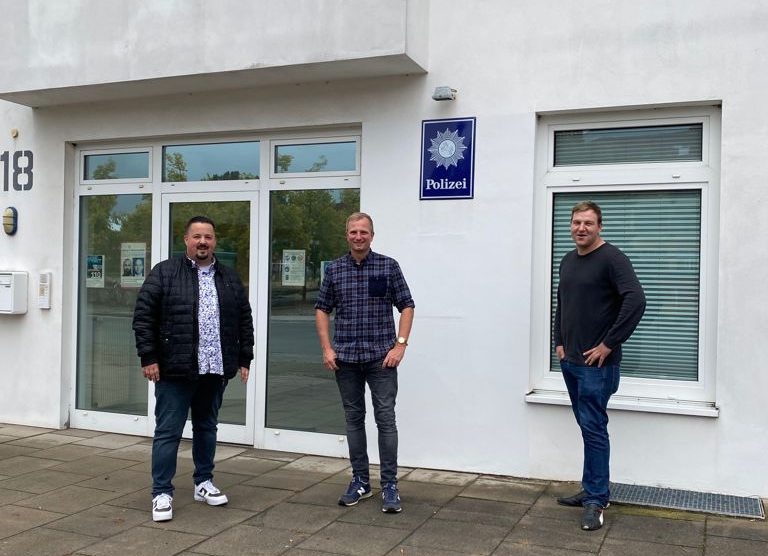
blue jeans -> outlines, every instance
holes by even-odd
[[[565,360],[560,360],[561,369],[568,391],[576,421],[581,430],[584,448],[584,456],[582,486],[587,495],[582,504],[597,504],[602,507],[606,506],[610,497],[609,481],[610,442],[607,427],[608,423],[607,406],[610,396],[618,390],[620,378],[619,365],[596,367],[577,366]]]
[[[155,383],[155,418],[156,422],[152,450],[152,497],[164,493],[173,495],[174,488],[172,482],[176,472],[177,452],[189,410],[191,409],[193,436],[192,454],[195,468],[193,476],[195,484],[211,479],[213,475],[217,430],[218,415],[227,381],[221,375],[202,375],[196,380],[161,380]]]
[[[398,434],[395,415],[395,404],[398,387],[397,376],[397,368],[382,367],[383,359],[361,363],[348,363],[337,360],[338,369],[335,374],[345,413],[346,427],[350,458],[353,474],[365,482],[369,482],[369,464],[365,423],[366,410],[365,401],[365,384],[367,383],[370,390],[375,419],[378,430],[378,441],[381,481],[382,487],[388,483],[397,484],[397,466]]]

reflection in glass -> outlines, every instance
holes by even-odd
[[[343,142],[287,145],[278,145],[275,149],[275,173],[335,172],[344,171],[352,172],[357,170],[356,161],[356,141]]]
[[[243,142],[179,145],[171,145],[163,147],[163,182],[212,181],[259,179],[260,149],[258,140],[252,142]]]
[[[99,155],[84,155],[83,174],[83,180],[130,179],[141,179],[149,177],[149,152],[134,152],[132,153],[115,153]]]
[[[139,287],[143,281],[143,276],[133,276],[133,257],[126,257],[126,253],[145,253],[148,258],[151,252],[151,195],[110,195],[81,197],[80,210],[80,231],[78,289],[78,343],[76,408],[86,410],[94,410],[136,415],[147,415],[147,381],[142,375],[140,363],[136,353],[132,322],[133,311]],[[126,258],[130,272],[126,275]]]
[[[219,262],[235,269],[243,282],[247,294],[249,289],[250,221],[250,201],[211,201],[209,202],[192,202],[174,203],[170,204],[171,244],[171,256],[182,255],[186,252],[183,240],[185,225],[191,217],[201,215],[211,218],[215,224],[217,241],[215,256]],[[219,422],[244,425],[246,417],[246,388],[238,376],[230,381],[225,391],[223,403],[219,415]]]
[[[344,416],[334,376],[323,367],[314,322],[314,307],[325,264],[348,251],[344,235],[345,223],[348,215],[359,210],[359,189],[339,189],[334,190],[276,191],[271,192],[270,253],[271,254],[266,426],[272,428],[339,434],[345,434]]]

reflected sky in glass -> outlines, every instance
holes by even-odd
[[[167,182],[254,179],[259,177],[260,154],[258,141],[247,142],[185,145],[170,145],[163,148],[163,181]],[[187,168],[182,168],[178,165],[177,160],[182,160]]]

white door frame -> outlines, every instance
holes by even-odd
[[[251,202],[250,219],[250,239],[249,276],[250,280],[249,299],[252,309],[257,308],[258,272],[259,263],[258,234],[259,199],[257,191],[217,192],[208,191],[197,193],[162,193],[161,198],[160,229],[160,261],[169,258],[170,236],[170,204],[175,203],[244,201]],[[246,404],[245,425],[226,424],[220,423],[218,427],[218,441],[253,445],[255,429],[255,408],[256,384],[254,368],[252,361],[250,371],[251,376],[246,386]],[[149,414],[154,415],[155,404],[154,393],[154,383],[149,389]],[[184,431],[184,438],[192,438],[191,422],[187,421]],[[254,326],[256,326],[257,313],[254,309]],[[240,380],[237,376],[234,380]]]

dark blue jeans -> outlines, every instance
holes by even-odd
[[[610,498],[609,481],[610,443],[607,427],[608,423],[607,406],[610,396],[618,390],[620,378],[619,365],[596,367],[578,366],[561,359],[561,369],[568,391],[576,421],[581,430],[584,448],[584,456],[582,486],[587,495],[582,504],[597,504],[605,508]]]
[[[395,404],[398,387],[397,376],[397,368],[382,368],[383,359],[362,363],[348,363],[337,360],[338,369],[335,374],[345,413],[346,427],[350,458],[353,474],[365,482],[369,482],[369,463],[365,425],[366,408],[365,403],[365,383],[370,389],[375,421],[378,429],[378,441],[381,481],[382,487],[388,483],[397,484],[397,465],[398,435],[395,413]]]
[[[174,490],[172,480],[175,475],[178,449],[189,410],[191,409],[193,436],[192,456],[195,468],[193,476],[195,484],[212,479],[216,446],[218,415],[227,381],[219,375],[202,375],[196,380],[161,380],[155,383],[155,418],[156,422],[152,450],[152,497],[165,493],[172,495]]]

